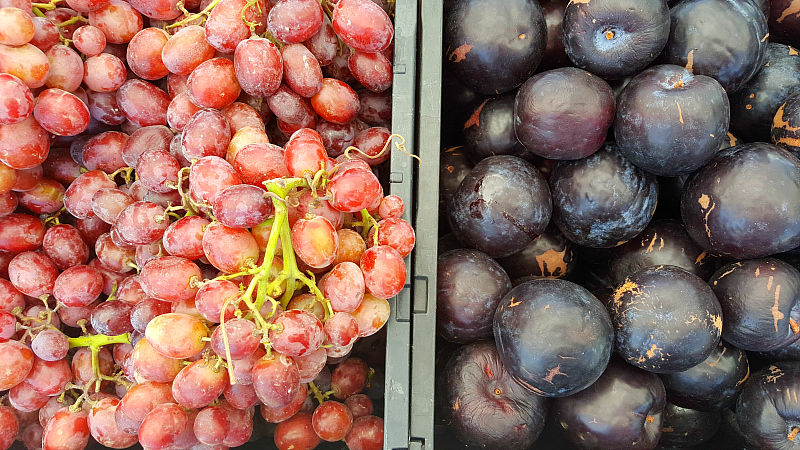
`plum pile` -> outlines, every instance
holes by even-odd
[[[95,442],[112,449],[138,444],[147,449],[227,449],[267,435],[278,449],[316,448],[322,442],[344,441],[352,450],[375,450],[383,447],[382,391],[382,358],[390,300],[404,288],[407,277],[406,258],[416,242],[403,198],[383,194],[391,150],[404,150],[402,137],[390,133],[393,67],[394,2],[363,0],[53,0],[48,3],[2,0],[0,9],[0,449],[9,449],[17,439],[29,450],[81,450]]]
[[[800,386],[800,72],[800,2],[782,0],[453,0],[444,3],[439,242],[437,276],[437,410],[440,448],[572,449],[788,449],[800,446],[800,405],[794,393]]]

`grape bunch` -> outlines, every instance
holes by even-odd
[[[374,403],[382,376],[355,347],[377,337],[390,316],[389,300],[403,289],[408,274],[404,259],[414,248],[416,234],[404,217],[404,199],[384,193],[381,176],[393,147],[404,151],[402,137],[390,133],[394,4],[365,0],[56,0],[46,3],[0,0],[0,450],[20,439],[28,450],[82,450],[93,440],[108,448],[125,448],[138,443],[145,449],[222,449],[240,446],[264,433],[262,422],[277,424],[272,432],[277,449],[313,449],[323,441],[345,441],[349,449],[382,449],[383,421]]]

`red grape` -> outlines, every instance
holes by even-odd
[[[192,71],[187,80],[187,93],[194,104],[202,108],[210,108],[221,109],[234,102],[241,92],[241,88],[236,76],[233,62],[227,59],[219,57],[211,59],[200,64]]]
[[[200,442],[207,445],[218,445],[222,443],[230,428],[227,412],[221,408],[214,406],[210,406],[200,411],[197,416],[193,428],[195,435]]]
[[[406,280],[406,267],[401,255],[393,248],[387,245],[378,245],[368,249],[363,254],[360,265],[365,279],[365,283],[367,291],[378,298],[387,299],[396,295],[401,291],[405,284]]]
[[[167,75],[169,71],[162,60],[162,49],[170,38],[169,34],[160,28],[145,28],[135,34],[127,46],[127,63],[131,70],[138,76],[146,80],[157,80]]]
[[[88,16],[90,24],[100,29],[105,35],[108,42],[114,44],[123,44],[128,43],[143,26],[143,20],[141,14],[128,3],[122,0],[110,0],[108,4],[97,10],[89,12]]]
[[[65,407],[56,412],[53,416],[47,423],[44,429],[42,440],[42,450],[82,450],[87,446],[90,436],[89,426],[87,421],[88,413],[83,410],[78,410],[76,413]]]
[[[252,321],[241,318],[234,318],[225,322],[225,336],[227,334],[231,360],[237,360],[249,357],[259,348],[260,341],[258,335],[255,334],[256,329],[255,325]],[[213,332],[211,338],[211,348],[222,358],[227,360],[227,355],[224,342],[222,326],[218,326]],[[219,322],[219,314],[215,321]]]
[[[68,92],[76,91],[80,86],[83,79],[83,61],[78,53],[66,46],[58,44],[53,46],[45,52],[50,65],[50,70],[45,83],[47,87],[61,89]]]
[[[100,53],[96,55],[88,57],[84,62],[84,66],[83,81],[88,88],[97,92],[113,92],[119,89],[125,82],[127,71],[122,60],[116,56],[106,53]]]
[[[49,139],[47,131],[41,127],[32,114],[22,121],[14,124],[0,125],[0,163],[18,170],[32,168],[40,165],[47,158],[49,150]]]
[[[20,79],[13,75],[4,73],[0,74],[0,104],[0,125],[15,124],[24,120],[32,114],[34,106],[33,96],[30,90]]]
[[[322,324],[315,316],[308,312],[300,310],[287,310],[274,319],[273,324],[280,327],[269,330],[270,345],[276,350],[286,355],[293,356],[306,356],[317,350],[323,342],[325,337]]]
[[[379,52],[387,48],[390,44],[394,35],[391,21],[385,11],[371,0],[339,0],[333,12],[332,25],[337,35],[350,47],[358,51],[367,52]]]
[[[140,282],[143,290],[150,296],[164,301],[175,302],[191,298],[199,291],[195,283],[201,281],[203,277],[199,267],[189,259],[173,256],[164,256],[159,258],[152,260],[145,265],[140,274]]]
[[[374,295],[367,293],[364,297],[359,308],[351,313],[358,323],[359,337],[364,337],[372,335],[382,328],[388,320],[390,313],[390,307],[388,301],[374,296]]]
[[[201,358],[182,369],[173,381],[172,386],[173,397],[182,406],[186,408],[201,408],[207,406],[221,394],[228,383],[228,374],[223,366],[216,367],[212,361]]]
[[[277,408],[283,407],[291,403],[303,386],[300,382],[300,378],[298,366],[291,357],[273,351],[270,356],[265,356],[258,360],[252,369],[253,377],[253,386],[260,401],[268,407]]]
[[[88,104],[91,117],[100,122],[110,125],[119,125],[126,121],[125,116],[120,107],[117,100],[116,92],[103,92],[87,91],[89,103]]]
[[[161,52],[161,56],[163,63],[172,74],[184,75],[188,75],[199,65],[203,62],[213,58],[215,53],[214,49],[206,40],[205,28],[195,25],[190,25],[180,30],[171,37],[163,47]]]
[[[312,424],[312,417],[309,413],[299,412],[287,420],[279,423],[275,429],[274,440],[276,447],[280,450],[311,450],[317,447],[321,441],[320,437],[316,434]]]
[[[69,349],[69,342],[67,336],[55,329],[46,329],[39,332],[34,338],[31,343],[31,348],[37,357],[45,361],[56,361],[63,360],[66,356]]]
[[[26,44],[34,37],[35,31],[35,27],[30,15],[21,9],[13,7],[4,7],[0,9],[0,44],[6,45],[17,46]]]
[[[315,0],[280,0],[270,11],[267,24],[274,37],[283,43],[290,44],[300,43],[310,38],[319,31],[323,22],[324,13],[319,3]]]
[[[213,266],[227,273],[235,273],[257,261],[259,253],[258,245],[250,232],[245,229],[230,228],[220,223],[212,223],[204,233],[202,243],[206,257]]]
[[[129,137],[127,134],[116,131],[107,131],[94,136],[86,142],[83,152],[83,158],[84,166],[90,170],[101,170],[106,173],[110,174],[126,166],[122,154],[122,150],[126,144]]]
[[[351,429],[345,439],[348,445],[351,450],[380,450],[383,448],[384,426],[383,419],[376,416],[369,415],[354,419]]]
[[[118,398],[103,398],[93,404],[88,416],[88,423],[91,435],[97,442],[106,447],[120,449],[130,447],[138,442],[138,437],[134,434],[129,434],[123,431],[117,426],[115,418],[117,408],[120,402]]]
[[[87,265],[75,265],[64,270],[55,280],[53,291],[54,296],[67,307],[79,307],[86,306],[94,302],[102,292],[103,284],[102,276],[93,268]]]
[[[144,448],[155,450],[164,450],[170,448],[176,444],[178,436],[184,432],[189,425],[189,419],[185,410],[175,403],[164,403],[157,406],[145,416],[138,431],[139,441]]]
[[[373,411],[373,403],[369,396],[365,394],[356,394],[345,399],[344,403],[350,410],[354,419],[356,419],[363,416],[372,415]]]
[[[137,79],[132,79],[127,81],[119,88],[118,95],[118,103],[126,117],[129,121],[141,127],[156,125],[167,125],[166,115],[170,99],[166,93],[153,84]]]
[[[169,358],[183,359],[196,355],[202,351],[205,345],[201,338],[207,337],[208,331],[201,321],[196,318],[186,314],[174,313],[168,313],[154,318],[147,324],[145,336],[150,345],[159,353]]]
[[[130,357],[135,371],[140,376],[149,381],[164,383],[169,383],[175,378],[182,368],[181,360],[164,356],[153,348],[150,344],[147,339],[142,339],[136,343]],[[169,399],[168,401],[174,401],[170,390]],[[166,384],[166,389],[170,389],[170,385]],[[131,428],[123,428],[127,432]],[[118,419],[118,425],[123,426]],[[130,395],[131,391],[126,395]]]
[[[319,405],[312,415],[312,423],[313,429],[320,438],[326,441],[331,442],[342,440],[349,433],[353,420],[352,412],[344,404],[334,401],[328,400]]]
[[[311,219],[299,219],[292,227],[292,243],[296,253],[305,263],[314,268],[323,268],[329,266],[334,261],[338,245],[338,236],[335,229],[328,219],[318,216]]]
[[[32,251],[28,251],[19,254],[10,261],[8,269],[9,275],[9,279],[17,290],[32,297],[38,297],[45,294],[53,293],[54,285],[58,275],[58,269],[49,257]]]
[[[364,276],[359,266],[351,262],[343,262],[336,265],[326,276],[323,283],[322,291],[326,298],[330,299],[332,310],[348,313],[355,311],[361,303],[365,292],[365,285]]]
[[[37,218],[32,216],[18,213],[12,213],[0,218],[0,250],[15,253],[36,250],[42,244],[45,234],[45,228],[41,221]]]
[[[31,40],[30,43],[45,52],[55,45],[59,43],[59,31],[57,26],[47,18],[36,16],[32,18],[36,30],[34,36]]]
[[[299,389],[295,398],[287,405],[283,407],[271,408],[264,405],[260,405],[260,412],[263,418],[269,423],[279,423],[288,419],[298,413],[303,405],[308,396],[307,389]]]
[[[28,43],[18,46],[9,46],[0,44],[0,73],[7,73],[17,77],[30,88],[37,88],[43,86],[47,78],[50,66],[47,58],[44,52],[30,43]]]
[[[280,86],[284,71],[282,56],[275,44],[264,38],[245,39],[237,44],[234,56],[234,69],[242,90],[248,94],[258,98],[268,97],[274,94]]]
[[[0,342],[0,390],[7,390],[23,381],[28,375],[33,367],[34,359],[34,354],[26,345],[14,340],[10,340],[5,342]]]
[[[194,114],[184,127],[181,143],[185,157],[189,160],[212,156],[221,158],[225,156],[231,137],[229,124],[222,113],[213,109],[203,109]]]
[[[78,51],[89,57],[101,54],[106,45],[106,38],[104,33],[99,28],[89,25],[85,25],[77,29],[73,35],[73,43]]]

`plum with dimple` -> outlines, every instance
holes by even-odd
[[[462,347],[455,351],[450,358],[439,381],[439,392],[444,414],[450,423],[450,429],[459,440],[467,444],[484,448],[502,448],[510,450],[525,450],[537,439],[543,428],[547,411],[547,404],[544,398],[527,391],[515,382],[505,369],[492,341],[479,341]]]

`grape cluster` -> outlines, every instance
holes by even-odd
[[[20,439],[29,450],[82,450],[92,439],[109,448],[125,448],[138,443],[145,449],[222,449],[243,445],[254,436],[254,414],[275,425],[273,438],[278,449],[314,448],[323,441],[345,441],[350,449],[380,449],[383,445],[383,422],[366,392],[379,381],[374,368],[351,352],[359,339],[375,335],[390,318],[389,302],[407,283],[405,259],[415,246],[415,233],[404,217],[404,200],[385,193],[378,175],[393,146],[403,151],[402,138],[390,132],[394,5],[366,0],[53,0],[49,3],[0,0],[0,437],[0,450]]]

